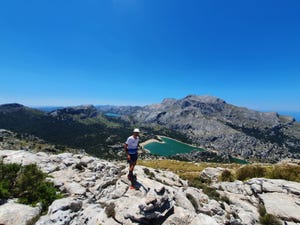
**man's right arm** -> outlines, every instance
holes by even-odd
[[[128,152],[128,144],[125,143],[124,145],[124,149],[126,154],[127,159],[130,160],[129,158],[130,156]]]

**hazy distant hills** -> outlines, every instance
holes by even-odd
[[[105,157],[114,155],[113,148],[121,148],[121,145],[130,133],[134,126],[140,126],[144,132],[144,140],[156,134],[162,134],[198,145],[203,148],[224,154],[262,161],[277,161],[286,157],[299,158],[300,148],[300,124],[292,117],[278,115],[276,112],[268,113],[260,112],[227,104],[224,100],[209,96],[200,96],[190,95],[182,99],[165,99],[162,103],[150,105],[144,107],[136,106],[96,106],[90,105],[62,108],[49,112],[33,109],[17,104],[10,104],[0,105],[0,128],[8,129],[16,132],[33,134],[55,144],[65,145],[75,148],[83,148],[94,155]],[[117,114],[121,117],[106,117],[106,113]]]

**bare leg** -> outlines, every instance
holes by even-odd
[[[129,165],[129,170],[128,179],[132,181],[130,182],[133,182],[134,176],[133,175],[133,171],[136,164],[136,162],[131,162]]]
[[[136,164],[136,162],[132,162],[134,163],[130,163],[129,168],[129,172],[132,173]]]

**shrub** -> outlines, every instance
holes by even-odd
[[[150,173],[150,170],[147,168],[143,168],[144,173],[147,175],[151,174]]]
[[[274,179],[283,179],[293,181],[300,182],[300,166],[298,165],[277,165],[273,167],[268,176],[269,178]]]
[[[261,225],[282,225],[282,223],[273,215],[267,213],[266,210],[265,206],[263,204],[259,204],[258,209],[259,214],[260,216],[259,220],[260,220]]]
[[[205,194],[209,196],[209,197],[214,199],[218,201],[221,200],[220,195],[216,190],[215,188],[210,187],[206,185],[204,185],[203,189],[202,189]]]
[[[150,178],[155,178],[155,174],[148,169],[149,168],[145,168],[143,169],[145,174]]]
[[[23,166],[16,164],[4,164],[3,161],[0,161],[0,198],[3,199],[14,198],[18,198],[19,202],[25,204],[29,204],[34,205],[39,202],[43,203],[42,204],[42,212],[46,211],[49,205],[56,199],[61,197],[52,183],[46,181],[46,175],[34,164]]]
[[[230,170],[224,169],[226,170],[223,170],[220,176],[220,180],[223,181],[227,181],[231,182],[234,181],[234,178]]]
[[[229,198],[226,196],[221,196],[220,199],[221,201],[225,202],[229,205],[231,203]]]
[[[115,210],[115,204],[113,203],[109,203],[111,204],[106,205],[105,212],[108,218],[112,217],[114,218],[116,213]]]
[[[258,165],[245,165],[247,166],[240,167],[236,172],[236,176],[238,180],[243,180],[250,179],[256,177],[265,177],[266,173],[266,168],[262,166]]]
[[[8,164],[4,164],[3,161],[0,161],[0,178],[2,185],[2,187],[8,189],[8,190],[12,190],[16,179],[21,168],[21,165],[14,163]]]
[[[260,216],[262,217],[266,214],[266,210],[264,205],[263,204],[259,204],[258,207],[258,211]]]
[[[0,199],[7,199],[10,195],[9,191],[8,190],[8,189],[4,183],[4,182],[1,181],[0,184]]]
[[[84,169],[84,167],[82,163],[78,163],[75,165],[75,169],[80,170],[78,171],[83,171]]]
[[[189,180],[189,186],[196,187],[194,188],[202,189],[202,190],[205,194],[211,198],[215,199],[216,200],[221,200],[220,198],[220,194],[217,192],[215,188],[209,186],[205,183],[200,178],[196,178],[196,179]]]
[[[191,194],[187,193],[186,196],[189,201],[190,201],[194,208],[196,212],[199,210],[198,205],[196,200]]]
[[[264,216],[260,217],[260,221],[261,225],[282,225],[281,221],[278,219],[273,215],[269,214],[265,214]]]

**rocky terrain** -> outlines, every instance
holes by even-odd
[[[40,216],[40,205],[34,207],[20,204],[13,199],[6,202],[1,202],[0,209],[0,224],[11,225],[35,224],[40,225],[52,224],[59,225],[76,225],[87,224],[91,225],[136,224],[200,224],[204,225],[243,224],[259,224],[259,216],[258,208],[263,205],[268,213],[272,214],[286,224],[292,225],[300,224],[300,184],[296,182],[259,178],[255,178],[244,182],[240,181],[230,182],[217,182],[217,176],[223,168],[207,168],[198,176],[207,177],[214,181],[211,185],[222,195],[224,200],[215,200],[204,193],[202,189],[190,187],[187,182],[170,172],[138,166],[136,167],[137,183],[137,190],[130,190],[126,174],[127,170],[125,162],[111,162],[92,157],[86,154],[79,154],[65,153],[54,155],[42,152],[36,153],[19,150],[1,150],[0,155],[6,163],[20,163],[24,165],[35,163],[45,172],[49,175],[48,180],[52,181],[59,190],[66,195],[62,198],[54,201],[49,208],[47,214]]]
[[[165,99],[162,103],[146,106],[135,112],[132,116],[137,123],[150,126],[157,125],[163,126],[186,135],[191,142],[205,149],[214,150],[234,156],[239,156],[246,159],[277,161],[283,158],[300,158],[300,123],[296,122],[294,118],[285,116],[281,116],[274,112],[265,113],[238,107],[226,103],[224,100],[209,96],[200,96],[190,95],[180,100],[172,99]]]

